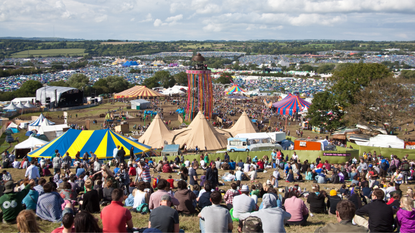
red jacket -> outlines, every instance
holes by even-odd
[[[134,167],[130,167],[129,170],[128,174],[131,176],[136,176],[136,169]]]

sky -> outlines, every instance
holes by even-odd
[[[316,39],[394,41],[406,41],[415,40],[415,0],[267,0],[112,0],[0,0],[0,37],[51,37],[74,38],[97,40],[117,39],[122,40],[157,40],[161,41],[182,40],[249,40],[264,39],[287,40]]]

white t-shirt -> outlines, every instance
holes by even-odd
[[[205,162],[206,161],[202,160],[200,162],[201,167],[205,167]]]
[[[190,162],[191,161],[187,160],[184,162],[186,167],[189,167],[190,163]]]
[[[293,153],[292,158],[293,160],[297,160],[298,159],[298,155],[294,154]]]
[[[249,172],[250,168],[250,164],[245,163],[244,166],[244,170],[242,171],[246,172]]]

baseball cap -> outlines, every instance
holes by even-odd
[[[249,188],[248,185],[243,185],[241,189],[241,192],[249,192]]]
[[[271,183],[270,179],[269,181],[268,179],[266,182],[267,185],[270,185]]]
[[[369,168],[373,167],[373,164],[369,164]]]
[[[330,196],[336,196],[337,195],[337,191],[333,189],[333,190],[330,191]]]
[[[5,188],[4,192],[2,193],[9,193],[13,192],[13,189],[15,185],[14,185],[13,181],[10,180],[6,182],[4,186]]]
[[[262,226],[262,222],[260,218],[253,216],[251,216],[243,220],[243,223],[242,232],[263,232]]]
[[[161,201],[167,201],[171,202],[171,196],[166,194],[161,197]]]

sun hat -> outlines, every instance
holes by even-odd
[[[13,192],[13,189],[15,185],[14,185],[13,181],[10,180],[6,182],[4,186],[5,188],[5,189],[3,193],[9,193]]]
[[[241,192],[249,192],[249,188],[248,185],[243,185],[241,189]]]

